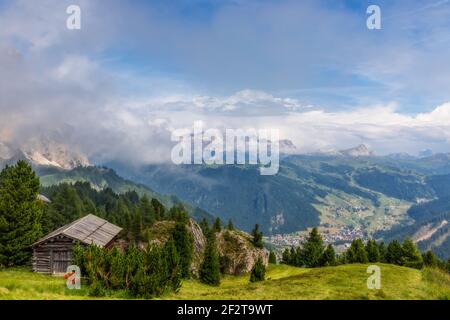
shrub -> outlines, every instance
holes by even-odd
[[[254,282],[263,281],[265,280],[265,273],[266,269],[261,258],[262,257],[259,257],[252,269],[251,272],[250,278],[250,282]]]

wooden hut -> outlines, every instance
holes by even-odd
[[[123,229],[109,222],[94,215],[90,214],[52,232],[32,245],[33,252],[32,263],[33,271],[41,273],[56,274],[65,273],[67,269],[72,263],[72,250],[74,245],[78,242],[82,245],[94,244],[103,247],[108,248],[112,246],[118,234]]]

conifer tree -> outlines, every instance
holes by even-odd
[[[423,261],[421,253],[419,251],[416,246],[411,239],[407,238],[408,239],[405,239],[402,245],[402,265],[412,268],[414,268],[419,269],[423,267]]]
[[[189,278],[191,274],[191,265],[193,257],[193,239],[191,233],[189,232],[185,223],[180,221],[176,223],[172,235],[175,245],[177,251],[180,257],[181,274],[183,278]]]
[[[155,213],[155,216],[157,220],[161,220],[165,218],[166,214],[165,211],[166,211],[165,207],[156,199],[154,198],[151,200],[151,204]]]
[[[30,247],[41,235],[41,231],[42,205],[37,198],[40,186],[39,179],[33,171],[30,165],[24,161],[18,161],[15,166],[7,167],[2,170],[0,174],[0,265],[7,266],[22,265],[28,263],[31,256]]]
[[[282,263],[285,264],[289,265],[291,264],[290,253],[290,249],[287,248],[283,251],[282,256]]]
[[[259,231],[259,224],[256,224],[253,230],[252,231],[253,240],[252,241],[253,245],[258,248],[263,248],[264,246],[263,240],[263,236],[262,232]]]
[[[432,267],[436,267],[438,264],[438,259],[434,253],[430,250],[427,251],[427,252],[423,254],[423,261],[425,266]]]
[[[210,285],[216,286],[220,285],[220,268],[219,255],[216,247],[215,238],[215,234],[211,233],[207,240],[207,242],[204,254],[204,258],[202,263],[200,267],[199,275],[202,282]]]
[[[380,255],[379,248],[375,240],[370,240],[370,238],[367,242],[366,246],[366,250],[369,262],[380,262]]]
[[[206,218],[203,218],[200,223],[199,225],[203,233],[203,234],[206,238],[208,237],[211,230],[210,229],[209,224]]]
[[[263,281],[265,280],[265,275],[266,269],[261,258],[262,257],[259,257],[256,262],[251,271],[250,280],[250,282],[254,282]]]
[[[181,286],[182,272],[181,274],[180,256],[176,250],[175,241],[171,237],[166,243],[164,247],[164,258],[167,263],[168,272],[167,276],[170,283],[171,289],[177,292]]]
[[[403,250],[401,245],[397,240],[393,240],[388,244],[386,252],[386,262],[391,264],[402,265],[403,261],[402,262]]]
[[[334,249],[332,245],[330,243],[326,248],[322,255],[320,265],[323,266],[332,266],[336,265],[336,254]]]
[[[235,229],[234,225],[231,218],[230,218],[228,223],[228,227],[227,227],[229,231],[234,231]]]
[[[381,241],[378,245],[378,249],[380,257],[380,262],[384,262],[385,264],[386,260],[386,250],[387,250],[383,241]]]
[[[350,247],[346,252],[346,262],[349,263],[367,263],[368,261],[368,256],[364,244],[361,239],[354,239]]]
[[[218,217],[217,217],[214,222],[213,229],[212,227],[213,231],[213,232],[218,233],[221,231],[222,227],[222,223],[220,218]]]
[[[302,250],[303,260],[304,264],[308,267],[316,267],[320,266],[321,258],[324,250],[324,246],[322,238],[319,233],[316,227],[311,230]]]
[[[270,251],[269,256],[269,263],[272,264],[277,264],[277,258],[274,251]]]

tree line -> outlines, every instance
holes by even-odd
[[[182,280],[192,277],[191,268],[193,257],[193,236],[188,229],[189,215],[182,205],[176,205],[168,209],[156,199],[150,199],[146,196],[140,197],[133,191],[122,194],[116,194],[110,189],[94,190],[88,182],[65,183],[45,188],[40,187],[39,178],[28,163],[20,161],[15,165],[4,168],[0,173],[0,266],[8,267],[29,264],[31,256],[30,246],[42,236],[89,213],[102,217],[124,229],[121,238],[127,242],[126,248],[115,247],[111,250],[94,246],[83,247],[79,245],[75,248],[73,254],[76,264],[80,267],[93,295],[102,295],[109,290],[124,290],[134,297],[151,297],[160,295],[167,291],[178,291]],[[215,240],[216,233],[221,231],[222,223],[218,217],[211,228],[206,220],[202,221],[201,226],[207,240],[206,247],[199,271],[200,281],[210,285],[219,285],[221,276],[220,261]],[[164,220],[175,222],[169,238],[163,245],[148,245],[143,249],[137,249],[149,240],[150,227],[156,222]],[[252,233],[253,245],[263,248],[262,235],[257,224]],[[38,198],[40,192],[52,200],[44,205]],[[229,231],[235,230],[231,219],[227,227]],[[261,273],[259,264],[256,270]]]
[[[362,263],[386,263],[420,269],[425,266],[438,267],[450,272],[450,261],[442,261],[430,250],[422,254],[411,239],[406,239],[401,243],[395,239],[386,246],[383,241],[377,242],[371,239],[365,243],[360,239],[354,239],[349,247],[343,254],[337,255],[332,245],[325,246],[324,242],[317,228],[313,228],[302,246],[292,247],[283,251],[282,256],[282,263],[300,267],[311,267],[309,268],[328,266],[334,266],[343,264]]]

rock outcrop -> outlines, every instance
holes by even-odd
[[[217,234],[216,243],[218,248],[221,264],[222,273],[236,275],[240,275],[251,271],[252,267],[260,256],[266,266],[268,263],[268,256],[269,254],[267,250],[263,248],[257,248],[252,244],[250,235],[241,231],[222,230],[221,232]]]
[[[257,248],[252,245],[250,235],[241,231],[223,230],[216,234],[216,243],[220,258],[222,273],[233,275],[238,275],[250,272],[258,257],[262,258],[265,265],[268,265],[268,251],[265,249]],[[193,275],[197,277],[203,257],[206,244],[206,239],[200,227],[194,220],[190,220],[187,226],[193,238],[194,254],[193,260],[191,268]],[[167,241],[176,223],[172,221],[157,221],[148,231],[150,243],[162,245]],[[141,246],[145,247],[146,244],[142,243]]]

